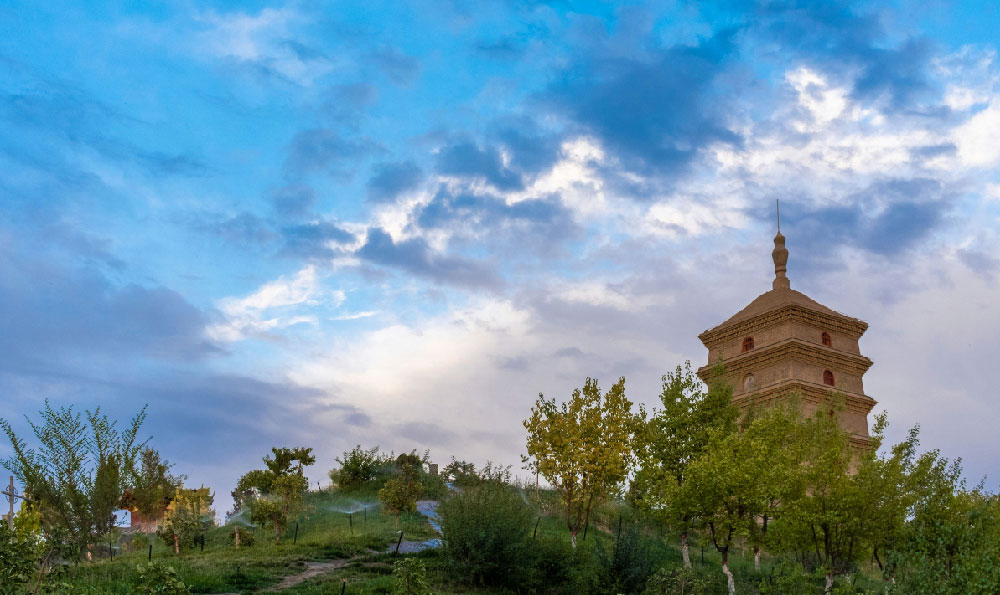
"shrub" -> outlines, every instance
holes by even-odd
[[[8,586],[12,589],[17,585],[27,584],[34,576],[37,571],[40,560],[42,541],[38,532],[22,530],[20,525],[11,532],[6,521],[0,521],[0,593],[5,593]],[[18,592],[16,589],[9,592]]]
[[[344,490],[352,490],[360,488],[366,483],[374,481],[383,473],[383,469],[394,462],[390,456],[380,454],[378,446],[365,450],[358,445],[353,449],[343,453],[343,458],[334,459],[340,464],[340,468],[329,472],[330,479]]]
[[[416,558],[406,558],[396,562],[394,566],[394,574],[396,578],[396,588],[395,592],[402,595],[433,595],[426,578],[426,569],[422,561]]]
[[[458,575],[475,584],[502,586],[512,585],[531,561],[528,543],[537,513],[522,497],[518,489],[500,481],[486,481],[481,485],[453,494],[441,503],[438,510],[441,517],[444,551],[449,563]]]
[[[646,584],[644,595],[711,595],[717,591],[712,577],[696,571],[690,568],[677,568],[673,570],[664,569],[658,571],[650,577]],[[784,591],[781,593],[799,593],[799,591]]]
[[[187,595],[191,593],[190,589],[179,578],[174,568],[155,563],[151,563],[147,565],[137,565],[138,576],[135,585],[135,592],[146,594],[177,595]]]
[[[623,593],[640,593],[655,570],[657,560],[648,541],[643,538],[635,524],[629,523],[618,534],[609,547],[602,541],[598,541],[595,551],[598,569],[598,588],[603,592],[612,594]]]
[[[378,498],[384,509],[391,512],[397,516],[402,512],[412,512],[416,510],[416,501],[423,494],[422,486],[411,479],[401,477],[388,480],[378,492]]]

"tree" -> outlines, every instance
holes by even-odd
[[[271,448],[273,457],[263,457],[266,469],[260,470],[253,470],[242,476],[232,494],[234,499],[234,513],[238,513],[245,507],[249,508],[251,522],[257,522],[273,525],[276,543],[292,516],[302,509],[302,496],[308,489],[308,483],[304,475],[304,467],[313,464],[315,459],[311,454],[311,448]]]
[[[142,451],[138,468],[132,470],[131,488],[124,494],[122,504],[124,508],[138,514],[142,519],[153,520],[159,519],[173,500],[184,477],[170,474],[171,463],[161,459],[159,452],[152,448],[146,447]],[[150,527],[147,523],[147,534]]]
[[[712,432],[724,435],[734,432],[739,414],[732,402],[732,387],[721,381],[722,371],[721,366],[712,371],[716,379],[707,388],[693,372],[689,361],[662,377],[661,409],[655,410],[643,427],[638,442],[639,467],[630,489],[630,496],[636,505],[656,514],[669,525],[680,528],[684,567],[691,567],[687,536],[690,520],[685,504],[681,499],[681,490],[686,480],[688,466],[707,450]]]
[[[174,497],[165,513],[164,520],[158,534],[168,546],[174,547],[176,551],[183,547],[194,547],[197,538],[214,525],[215,514],[211,507],[214,501],[214,496],[208,487],[202,486],[196,489],[186,489],[181,486],[177,489]]]
[[[13,456],[1,462],[3,466],[11,470],[34,500],[33,505],[40,514],[42,529],[48,543],[59,549],[62,555],[73,558],[79,557],[96,536],[109,531],[113,525],[113,514],[120,506],[122,497],[128,486],[129,474],[123,471],[133,468],[139,452],[146,443],[138,441],[138,432],[146,416],[145,407],[122,429],[100,412],[100,408],[86,412],[86,421],[71,406],[53,409],[46,400],[41,412],[42,422],[37,424],[27,420],[38,443],[37,451],[17,435],[7,420],[0,418],[0,426],[11,441]]]
[[[376,480],[381,470],[392,464],[392,456],[379,454],[379,446],[363,450],[359,444],[354,449],[344,452],[342,458],[335,458],[336,462],[340,464],[340,468],[329,472],[330,479],[342,489],[347,490],[356,489],[368,482]]]
[[[574,390],[569,401],[558,405],[554,399],[548,400],[540,393],[529,418],[522,423],[528,432],[526,447],[529,456],[537,460],[539,471],[557,490],[565,507],[566,521],[575,548],[578,531],[588,522],[591,509],[605,498],[618,493],[633,464],[635,435],[645,413],[633,414],[632,403],[625,397],[625,379],[621,378],[602,398],[597,379],[587,378],[583,388]]]
[[[734,537],[742,535],[751,538],[757,555],[766,535],[769,521],[782,512],[782,506],[794,499],[802,489],[800,468],[802,450],[797,447],[796,435],[800,425],[793,408],[772,406],[761,410],[748,412],[735,433],[716,428],[709,433],[709,443],[703,454],[688,465],[686,478],[681,489],[682,511],[690,517],[696,518],[707,528],[713,544],[722,556],[722,570],[727,580],[729,593],[735,593],[734,577],[728,566],[728,556]]]

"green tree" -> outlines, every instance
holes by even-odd
[[[739,412],[732,402],[732,388],[721,380],[722,371],[721,366],[712,371],[717,380],[706,387],[692,371],[690,361],[663,376],[660,398],[662,408],[655,409],[641,430],[638,443],[639,467],[630,488],[630,496],[634,503],[661,518],[667,525],[678,528],[681,534],[682,556],[685,567],[691,568],[688,541],[690,518],[688,508],[681,498],[681,490],[685,482],[689,465],[707,450],[712,432],[724,435],[734,432]]]
[[[356,489],[369,482],[376,481],[381,471],[393,463],[391,456],[380,454],[378,446],[368,449],[364,449],[358,444],[354,449],[343,453],[342,457],[335,458],[336,462],[340,464],[340,468],[329,472],[329,478],[343,490]]]
[[[578,533],[589,520],[590,510],[605,498],[618,493],[634,462],[635,433],[639,429],[644,413],[640,407],[639,415],[632,412],[632,402],[625,397],[625,378],[620,378],[603,397],[596,379],[587,378],[583,388],[574,390],[569,401],[558,405],[554,399],[548,400],[540,393],[529,418],[522,423],[527,431],[527,453],[538,462],[539,472],[557,489],[565,508],[566,522],[575,548]]]
[[[202,535],[215,524],[215,514],[211,507],[214,501],[214,496],[208,487],[203,486],[196,489],[186,489],[181,486],[176,490],[175,495],[164,515],[163,523],[158,534],[168,546],[178,548],[195,546],[197,538]]]
[[[133,468],[139,452],[146,443],[138,441],[138,432],[146,416],[145,407],[122,429],[100,412],[100,408],[86,414],[85,419],[70,406],[53,409],[46,400],[39,424],[27,420],[38,443],[37,450],[17,435],[8,420],[0,419],[0,425],[12,444],[13,456],[0,464],[11,470],[32,496],[34,506],[41,516],[42,529],[47,542],[58,548],[63,556],[77,559],[97,535],[108,532],[113,525],[113,512],[121,506],[122,497],[128,488],[129,474],[123,471]]]
[[[302,509],[303,494],[308,490],[308,482],[304,475],[304,467],[313,464],[315,459],[311,454],[311,448],[299,448],[291,449],[274,447],[271,456],[262,458],[267,469],[253,470],[242,476],[232,494],[234,499],[234,513],[240,512],[244,507],[249,508],[251,521],[270,525],[274,528],[275,542],[278,542],[291,517]]]
[[[146,447],[142,450],[139,463],[136,469],[131,470],[132,477],[131,488],[124,494],[122,503],[123,507],[137,513],[144,519],[157,519],[161,517],[174,498],[184,477],[171,475],[170,471],[171,465],[166,461],[161,459],[160,454],[156,449]]]
[[[802,489],[800,468],[802,449],[796,446],[799,427],[794,409],[774,406],[748,413],[741,422],[737,433],[716,429],[709,434],[710,442],[704,453],[689,464],[680,499],[687,506],[686,514],[697,519],[706,527],[713,544],[722,556],[722,570],[727,580],[729,593],[735,593],[734,577],[728,565],[728,555],[735,536],[747,536],[753,541],[756,554],[767,533],[767,523],[783,512],[782,506],[795,498]]]
[[[431,595],[432,591],[427,581],[426,574],[426,568],[421,560],[417,558],[405,558],[394,563],[394,575],[396,579],[396,586],[394,592],[399,595]]]

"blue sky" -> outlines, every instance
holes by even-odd
[[[996,52],[1000,13],[993,3],[691,2],[625,3],[453,2],[81,3],[57,8],[16,2],[0,7],[0,415],[20,423],[46,399],[126,416],[148,402],[153,443],[193,482],[212,485],[224,510],[233,483],[274,445],[313,445],[320,458],[313,479],[322,479],[334,456],[358,443],[400,450],[431,448],[432,457],[515,462],[523,447],[522,421],[538,392],[563,397],[590,375],[609,383],[624,374],[631,399],[653,405],[662,374],[685,360],[706,362],[696,334],[721,322],[770,286],[774,199],[781,199],[792,286],[831,307],[871,323],[861,349],[875,361],[865,388],[891,416],[893,438],[920,422],[926,447],[964,458],[969,478],[997,477],[993,361],[1000,352],[1000,224],[1000,68]]]

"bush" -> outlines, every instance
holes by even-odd
[[[190,589],[179,578],[174,568],[155,563],[151,563],[147,565],[137,565],[138,576],[135,585],[135,592],[146,594],[179,595],[187,595],[191,593]]]
[[[20,592],[14,589],[16,585],[24,585],[34,578],[40,562],[42,541],[38,533],[23,531],[19,525],[13,532],[9,529],[7,521],[0,521],[0,593]],[[7,591],[7,586],[13,590]]]
[[[391,512],[397,516],[402,512],[412,512],[416,510],[416,501],[423,493],[422,486],[410,478],[400,478],[389,479],[378,492],[378,499],[382,504],[384,510]]]
[[[341,465],[339,469],[329,471],[330,479],[344,490],[352,490],[360,488],[366,483],[374,481],[381,475],[385,475],[386,468],[394,463],[390,456],[380,454],[378,446],[365,450],[358,445],[353,449],[343,453],[343,458],[334,459]]]
[[[626,593],[641,593],[655,569],[657,561],[648,541],[643,538],[635,524],[629,523],[619,533],[610,546],[610,551],[603,541],[597,541],[596,556],[598,571],[598,588],[601,592],[613,594]]]
[[[644,595],[710,595],[716,592],[715,581],[711,576],[707,576],[704,572],[698,572],[690,568],[677,568],[673,570],[663,568],[650,577],[646,584]],[[801,591],[784,591],[781,593],[797,593]]]
[[[407,558],[402,560],[397,561],[394,566],[394,574],[396,578],[396,588],[395,592],[401,595],[433,595],[426,578],[426,569],[422,561],[416,558]]]
[[[518,489],[500,481],[487,481],[480,485],[454,494],[441,503],[438,509],[441,519],[444,553],[455,574],[474,584],[501,586],[514,586],[532,561],[528,543],[536,516],[536,511],[522,497]]]

